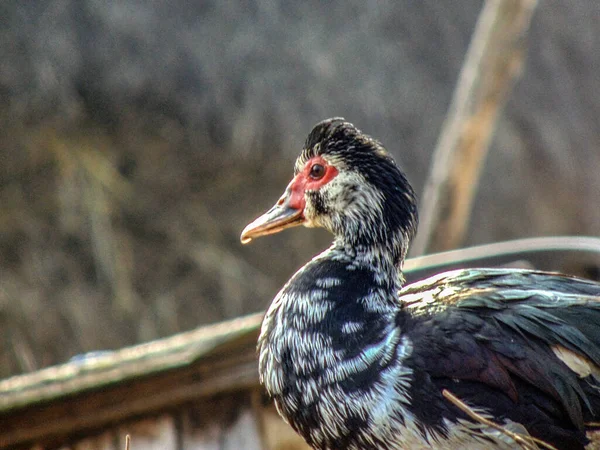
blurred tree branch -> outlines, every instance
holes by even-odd
[[[480,15],[460,74],[458,83],[434,153],[430,171],[424,190],[420,230],[410,252],[414,256],[430,251],[440,251],[459,247],[463,242],[471,212],[471,208],[482,165],[487,152],[498,115],[522,69],[525,55],[526,35],[537,0],[487,0]]]

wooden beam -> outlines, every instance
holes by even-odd
[[[262,315],[254,315],[174,336],[167,339],[120,350],[98,360],[75,362],[43,370],[33,374],[15,377],[0,382],[0,448],[22,445],[55,436],[65,436],[87,429],[97,429],[109,424],[173,407],[183,403],[218,394],[242,390],[259,385],[255,347]]]

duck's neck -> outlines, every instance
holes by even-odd
[[[402,267],[406,251],[405,247],[399,244],[391,243],[376,244],[371,242],[366,244],[345,238],[337,238],[326,253],[330,258],[348,261],[350,264],[347,268],[355,267],[371,271],[374,276],[374,284],[381,289],[386,289],[389,297],[395,298],[396,293],[403,283]]]
[[[297,430],[306,427],[307,413],[315,410],[325,389],[333,405],[347,404],[346,392],[360,392],[363,402],[369,403],[369,410],[375,409],[384,399],[379,395],[377,374],[389,367],[395,367],[394,378],[403,376],[403,366],[393,363],[405,353],[402,331],[396,324],[401,307],[395,295],[401,283],[399,269],[390,253],[381,248],[349,245],[339,238],[332,246],[301,269],[282,290],[271,305],[264,319],[259,342],[259,369],[261,380],[281,412]],[[345,433],[340,429],[333,433]]]

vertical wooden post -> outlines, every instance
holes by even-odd
[[[526,36],[537,0],[487,0],[479,17],[451,104],[434,153],[431,169],[424,191],[420,228],[410,254],[414,256],[430,251],[439,251],[451,249],[461,245],[467,229],[472,204],[482,165],[488,149],[497,118],[523,66]]]

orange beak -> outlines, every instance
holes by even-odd
[[[295,188],[294,179],[287,188],[284,194],[273,207],[245,227],[241,235],[241,241],[243,245],[249,243],[252,239],[271,234],[277,233],[287,228],[294,227],[302,224],[306,221],[303,214],[304,210],[304,194],[299,195],[299,190]]]

